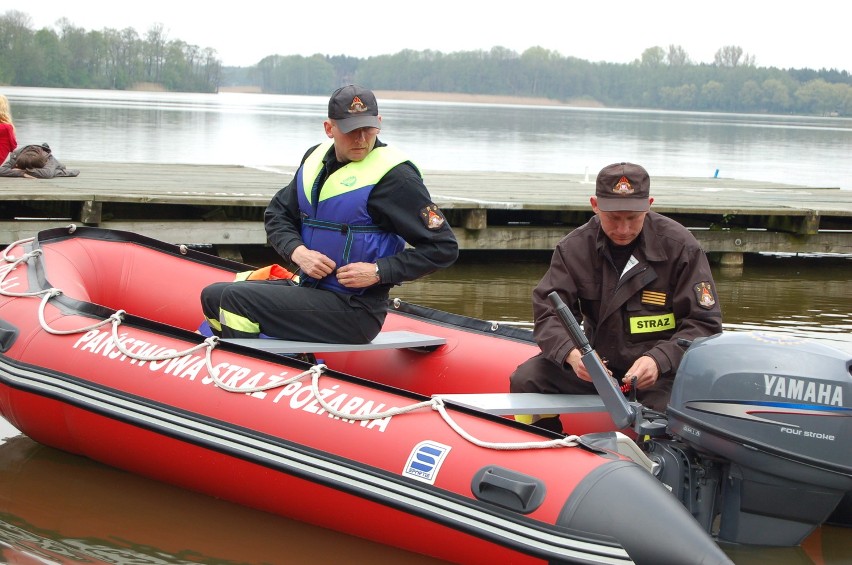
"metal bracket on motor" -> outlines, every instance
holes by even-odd
[[[583,362],[591,377],[594,385],[613,421],[619,430],[632,425],[637,434],[655,436],[662,435],[665,431],[666,424],[656,421],[647,421],[643,416],[643,406],[637,402],[628,402],[614,380],[609,374],[600,358],[591,346],[585,334],[571,311],[554,290],[547,296],[553,305],[560,320],[580,352]]]

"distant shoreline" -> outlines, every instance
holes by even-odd
[[[380,100],[384,99],[391,100],[409,100],[493,104],[537,105],[544,106],[602,107],[603,105],[593,100],[577,99],[567,102],[541,97],[527,97],[496,95],[436,92],[408,91],[375,90],[376,97]],[[261,93],[259,87],[221,87],[218,92]]]
[[[555,106],[602,107],[604,105],[592,100],[577,99],[567,102],[541,97],[527,97],[495,95],[412,91],[390,91],[376,90],[374,92],[378,99],[411,100],[495,104],[509,104]]]

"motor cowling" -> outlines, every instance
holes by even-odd
[[[725,333],[695,341],[685,353],[674,382],[668,413],[670,433],[705,457],[725,461],[722,482],[720,539],[740,543],[775,545],[797,545],[834,510],[844,493],[852,488],[852,355],[810,340],[757,332]]]

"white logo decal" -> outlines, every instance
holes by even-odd
[[[416,445],[412,451],[404,467],[403,474],[413,478],[430,484],[434,484],[437,474],[451,447],[431,441],[426,440]]]

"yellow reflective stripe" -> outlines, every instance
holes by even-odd
[[[529,415],[522,414],[513,415],[515,420],[521,423],[528,424],[532,424],[537,421],[544,418],[558,417],[558,414]]]
[[[324,183],[319,200],[323,201],[365,186],[376,184],[394,167],[408,160],[406,155],[394,147],[384,146],[373,149],[363,160],[356,162],[351,162],[331,174]]]
[[[349,163],[334,172],[324,181],[320,197],[321,201],[370,185],[376,184],[394,167],[409,160],[406,155],[394,147],[384,146],[375,148],[362,160]],[[310,202],[313,184],[322,169],[323,164],[322,159],[332,144],[327,143],[317,147],[306,160],[302,167],[303,192]]]
[[[675,329],[675,318],[673,313],[663,315],[653,316],[631,317],[629,321],[631,334],[647,333],[671,330]]]
[[[334,141],[330,141],[319,145],[307,158],[302,166],[303,184],[303,192],[308,202],[311,202],[313,184],[320,172],[323,166],[323,158],[332,146]]]
[[[223,326],[226,326],[234,330],[246,333],[260,333],[260,325],[245,317],[220,309],[220,316],[219,320]]]
[[[221,331],[221,325],[218,320],[210,318],[206,318],[209,324],[213,329],[217,331]]]

